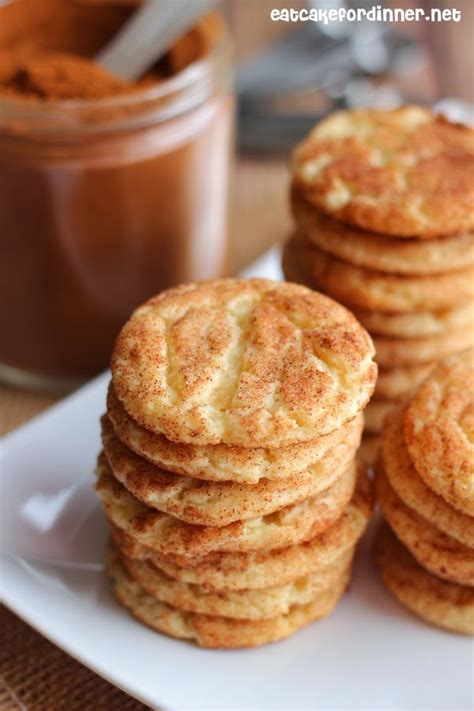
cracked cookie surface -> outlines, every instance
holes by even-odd
[[[309,242],[341,259],[361,267],[390,273],[420,275],[446,272],[464,268],[474,263],[474,232],[441,237],[427,241],[396,238],[358,229],[327,216],[308,202],[294,189],[291,194],[292,211],[298,229],[305,234]]]
[[[356,416],[370,398],[376,380],[376,367],[372,359],[374,349],[369,335],[346,309],[328,298],[298,285],[259,280],[227,279],[183,285],[151,299],[136,311],[120,333],[112,357],[112,377],[116,394],[131,417],[140,425],[173,441],[194,444],[232,444],[247,447],[280,447],[328,434]]]
[[[400,602],[413,612],[431,624],[462,634],[474,634],[474,588],[445,581],[431,574],[418,564],[414,558],[398,540],[386,523],[378,530],[375,547],[375,559],[385,585]]]
[[[162,602],[151,596],[135,581],[126,572],[117,551],[112,546],[108,551],[107,573],[111,581],[113,591],[119,602],[127,608],[138,619],[152,628],[174,637],[197,642],[201,647],[216,648],[229,648],[250,647],[278,640],[291,634],[308,623],[326,616],[330,613],[344,593],[349,582],[349,573],[343,574],[336,583],[325,590],[317,593],[312,601],[306,604],[292,606],[288,613],[267,619],[255,620],[239,620],[226,617],[216,617],[185,611]]]
[[[455,124],[420,107],[408,106],[390,111],[363,109],[335,113],[317,125],[294,152],[293,173],[295,184],[307,200],[328,214],[350,224],[372,231],[399,237],[429,238],[474,230],[474,131],[466,126]]]
[[[381,438],[381,454],[385,472],[392,487],[403,502],[426,519],[440,530],[469,547],[474,549],[474,518],[460,511],[451,505],[442,497],[427,486],[411,460],[404,436],[404,421],[406,402],[393,409],[387,417]]]
[[[360,433],[353,437],[352,442],[341,442],[326,454],[324,460],[286,479],[267,480],[262,478],[257,484],[245,484],[229,481],[206,481],[169,473],[133,453],[118,439],[108,418],[104,417],[102,421],[102,440],[105,454],[115,478],[122,483],[129,492],[144,504],[192,524],[212,526],[224,526],[236,521],[240,521],[272,513],[284,507],[315,495],[331,486],[345,471],[353,459],[360,437]]]
[[[107,399],[107,414],[119,439],[137,454],[152,463],[170,472],[208,481],[232,481],[256,485],[262,479],[272,480],[286,479],[307,469],[323,460],[331,450],[344,442],[354,443],[360,437],[363,426],[363,416],[360,414],[331,433],[305,442],[299,442],[285,447],[273,448],[264,447],[254,448],[223,444],[209,445],[184,444],[166,439],[162,434],[151,432],[140,426],[128,414],[118,399],[110,383]]]
[[[139,543],[116,527],[112,528],[112,535],[116,544],[127,557],[142,561],[148,561],[172,578],[185,582],[199,585],[213,591],[224,591],[258,589],[284,584],[304,575],[310,574],[331,563],[354,547],[363,534],[373,513],[374,497],[372,482],[361,470],[353,497],[336,522],[325,530],[307,541],[282,548],[267,551],[231,552],[215,552],[193,557],[169,554],[163,555]]]
[[[426,519],[402,502],[391,486],[385,474],[382,463],[378,461],[376,468],[376,482],[377,498],[382,510],[384,517],[398,538],[402,542],[421,565],[434,575],[458,584],[474,586],[474,550],[456,540],[438,529]]]
[[[270,514],[232,523],[222,527],[189,524],[170,515],[147,506],[134,497],[114,477],[104,455],[100,455],[98,465],[98,478],[96,489],[110,523],[141,544],[163,554],[173,554],[191,558],[216,551],[243,552],[281,548],[310,539],[334,524],[341,515],[352,497],[356,482],[355,464],[351,465],[330,487],[313,497],[291,505]]]
[[[291,279],[291,273],[302,274],[305,282],[351,308],[355,308],[393,313],[403,313],[436,311],[456,308],[471,302],[474,297],[474,267],[443,273],[420,276],[391,274],[363,268],[337,258],[309,243],[305,236],[297,232],[285,247],[283,262],[285,276]]]
[[[419,474],[429,487],[457,509],[474,518],[474,349],[471,348],[444,359],[430,374],[414,395],[407,408],[404,419],[404,430],[405,438],[410,455]]]

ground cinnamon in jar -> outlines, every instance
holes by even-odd
[[[0,331],[0,375],[19,382],[61,382],[86,378],[106,367],[115,335],[133,308],[155,292],[182,281],[225,274],[229,262],[226,223],[232,104],[229,89],[229,55],[224,31],[216,16],[207,16],[136,84],[129,84],[99,68],[92,58],[136,8],[136,3],[83,0],[16,0],[0,7]]]
[[[132,85],[110,74],[86,58],[64,53],[44,52],[24,57],[0,52],[0,92],[4,95],[27,97],[45,101],[56,101],[72,99],[86,100],[91,99],[100,99],[126,92],[132,91]]]

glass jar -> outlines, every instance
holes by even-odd
[[[44,102],[0,96],[0,378],[19,385],[68,388],[105,368],[118,330],[134,308],[156,292],[181,282],[225,275],[229,270],[227,224],[228,184],[233,116],[231,85],[231,51],[227,35],[221,37],[208,55],[165,81],[111,98],[89,101]]]

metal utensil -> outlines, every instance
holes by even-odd
[[[393,78],[398,67],[408,62],[411,68],[420,66],[423,60],[419,46],[409,38],[392,31],[385,25],[354,24],[347,27],[345,33],[337,35],[322,31],[319,25],[310,23],[299,27],[276,44],[266,49],[239,69],[237,79],[238,99],[238,143],[241,150],[273,153],[286,152],[319,120],[329,111],[355,106],[372,105],[391,107],[403,102],[403,98]]]

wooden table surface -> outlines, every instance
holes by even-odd
[[[81,665],[38,634],[5,608],[0,608],[0,627],[3,631],[0,646],[0,711],[23,709],[30,711],[81,711],[102,709],[106,711],[142,711],[146,708]],[[286,161],[246,160],[238,161],[235,173],[233,205],[231,211],[231,235],[235,250],[235,265],[237,271],[247,265],[274,243],[284,240],[291,228],[286,196],[288,177]],[[21,391],[0,384],[0,434],[7,433],[53,404],[59,399],[58,395]]]

